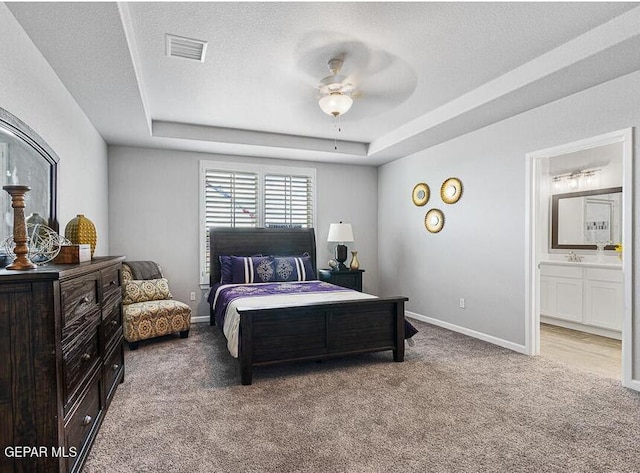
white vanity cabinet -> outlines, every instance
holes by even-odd
[[[556,265],[551,265],[541,264],[541,314],[560,319],[576,322],[582,322],[583,318],[583,281],[582,268]]]
[[[543,322],[620,339],[622,326],[623,310],[623,276],[621,267],[612,265],[581,263],[558,262],[540,262],[540,314]]]
[[[621,269],[610,269],[586,267],[584,270],[585,274],[584,285],[584,298],[585,304],[584,323],[591,325],[619,331],[622,329],[623,317],[624,310],[623,305],[623,277]]]

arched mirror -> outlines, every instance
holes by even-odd
[[[48,226],[58,232],[57,209],[57,195],[56,190],[58,157],[55,153],[38,134],[22,121],[4,109],[0,108],[0,187],[8,185],[25,185],[31,188],[25,195],[25,216],[35,218],[41,217]],[[8,193],[0,189],[0,241],[4,241],[13,231],[13,211],[11,205],[11,199]]]

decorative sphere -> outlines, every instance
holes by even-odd
[[[28,239],[27,243],[29,251],[27,256],[31,262],[38,265],[43,265],[53,260],[58,254],[62,245],[71,243],[46,225],[39,224],[27,223],[27,229]],[[15,258],[14,250],[15,244],[12,234],[0,243],[0,248],[10,257]]]

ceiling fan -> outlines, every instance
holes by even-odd
[[[299,45],[295,53],[294,72],[297,81],[301,79],[304,83],[302,99],[306,104],[310,99],[315,101],[323,112],[335,118],[334,126],[339,129],[343,114],[350,123],[361,122],[386,112],[406,101],[416,88],[418,74],[406,60],[387,51],[373,47],[353,38],[340,36],[332,32],[317,32],[306,37]],[[318,109],[309,108],[308,113],[317,113]],[[322,73],[326,66],[329,70],[329,75]]]
[[[337,118],[349,111],[353,103],[352,96],[356,88],[348,81],[346,76],[339,74],[344,62],[343,58],[336,57],[329,60],[327,64],[331,74],[323,78],[318,85],[318,92],[319,98],[318,103],[322,111]]]

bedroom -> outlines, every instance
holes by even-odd
[[[542,60],[528,65],[533,72],[510,93],[497,82],[470,97],[482,104],[501,104],[512,112],[506,118],[490,109],[476,108],[478,115],[447,110],[460,116],[428,129],[414,140],[422,147],[406,153],[404,159],[379,165],[340,164],[341,159],[330,162],[253,157],[249,154],[222,157],[195,149],[174,149],[165,138],[154,138],[158,144],[142,145],[116,141],[106,132],[97,131],[101,118],[108,121],[110,115],[88,117],[83,109],[92,96],[90,90],[76,96],[71,91],[82,83],[95,84],[96,93],[105,91],[92,76],[96,71],[79,68],[70,77],[52,67],[54,42],[34,44],[25,28],[41,26],[43,35],[53,27],[35,15],[16,20],[19,5],[0,6],[0,80],[0,106],[23,120],[44,137],[61,158],[59,177],[59,221],[63,225],[81,211],[93,219],[99,232],[98,254],[125,254],[134,259],[160,259],[170,278],[175,297],[192,304],[194,317],[206,317],[205,289],[200,289],[198,231],[192,223],[198,221],[198,164],[203,159],[253,164],[263,162],[294,167],[315,167],[317,174],[317,217],[318,264],[321,268],[333,253],[326,239],[330,222],[351,221],[364,275],[364,291],[381,294],[407,294],[409,311],[444,322],[479,337],[522,347],[526,344],[526,277],[525,272],[527,153],[627,128],[634,127],[634,153],[638,151],[636,128],[640,119],[638,33],[628,26],[637,24],[638,8],[633,4],[609,4],[604,15],[579,31],[563,33],[557,22],[558,47],[586,32],[592,35],[565,46],[563,62],[554,69]],[[447,209],[445,230],[435,236],[427,233],[423,226],[423,212],[410,203],[411,188],[422,179],[434,190],[449,176],[460,176],[465,186],[464,201]],[[115,46],[130,55],[120,26],[116,42],[89,41],[92,23],[78,22],[76,37],[85,39],[88,51],[69,53],[83,58],[108,57]],[[142,135],[150,135],[140,108],[115,117]],[[629,386],[638,389],[640,337],[631,333],[635,354],[629,365]],[[555,89],[548,84],[574,74],[585,79],[571,89]],[[329,145],[333,144],[334,128],[330,117],[319,115],[318,122]],[[552,48],[534,41],[528,56],[511,67],[533,60]],[[104,24],[115,19],[122,24],[116,5],[102,4]],[[532,105],[522,98],[537,98],[540,89],[551,89],[557,95]],[[55,18],[54,27],[65,20],[54,10],[45,17]],[[350,126],[348,113],[342,121],[345,137]],[[459,298],[466,298],[466,309],[459,309]],[[612,60],[606,76],[601,65]],[[197,292],[196,304],[189,301],[191,292]],[[139,104],[140,96],[132,96],[129,103]],[[308,107],[315,112],[318,106],[311,100]],[[596,28],[610,19],[608,29]],[[297,150],[281,151],[295,157]],[[469,43],[458,46],[461,50],[472,47]],[[637,300],[633,300],[633,313],[637,313]],[[357,113],[357,100],[350,114]],[[127,74],[135,74],[131,63]],[[378,142],[380,148],[393,144]],[[639,261],[634,254],[633,269]],[[632,244],[638,243],[637,230]],[[634,207],[640,205],[635,194]]]

